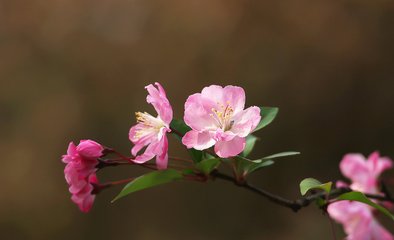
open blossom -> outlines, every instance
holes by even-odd
[[[380,224],[374,217],[374,213],[371,208],[367,205],[359,202],[351,201],[341,201],[333,203],[328,206],[328,212],[331,218],[342,224],[347,235],[347,240],[394,240],[393,235],[380,225]]]
[[[393,235],[383,228],[374,217],[374,209],[368,205],[359,202],[347,201],[339,201],[329,205],[327,210],[331,218],[342,224],[347,235],[347,240],[394,240]],[[346,154],[340,164],[340,169],[343,175],[352,180],[350,188],[355,191],[359,191],[372,194],[380,194],[378,179],[381,173],[385,170],[392,167],[392,161],[386,157],[380,157],[379,152],[374,152],[366,160],[362,154]],[[347,185],[342,182],[338,182],[337,187],[343,187]]]
[[[91,140],[81,140],[77,147],[72,141],[69,145],[66,155],[63,155],[62,160],[66,165],[64,170],[65,178],[69,186],[69,190],[72,195],[71,199],[79,207],[82,212],[88,212],[91,208],[94,202],[95,196],[92,192],[94,188],[92,184],[97,184],[98,182],[95,172],[97,171],[98,158],[102,156],[104,148],[96,142]]]
[[[379,194],[378,178],[383,171],[392,167],[392,161],[387,157],[380,157],[379,152],[373,152],[367,159],[361,154],[346,154],[340,164],[340,169],[343,175],[350,179],[352,182],[350,188],[353,190],[371,194]]]
[[[184,122],[193,129],[186,133],[182,140],[183,144],[188,148],[193,148],[199,150],[203,150],[215,146],[214,150],[218,156],[224,158],[238,155],[245,149],[245,139],[256,127],[259,123],[261,118],[260,113],[260,108],[255,106],[244,109],[245,103],[245,92],[241,87],[231,86],[222,87],[216,85],[212,85],[203,89],[201,93],[190,95],[185,104]]]
[[[167,168],[168,160],[168,140],[166,134],[171,131],[169,126],[172,120],[173,116],[172,108],[166,96],[166,94],[163,88],[159,83],[155,83],[156,87],[151,84],[145,87],[148,91],[147,102],[153,105],[158,115],[159,116],[155,117],[146,112],[136,112],[137,124],[131,128],[129,134],[129,139],[134,145],[131,151],[132,155],[136,156],[133,162],[139,163],[143,163],[152,159],[156,156],[156,164],[159,169],[163,169]],[[145,152],[138,156],[138,152],[146,146]]]

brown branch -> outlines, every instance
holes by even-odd
[[[254,186],[246,182],[242,183],[238,183],[234,177],[218,172],[220,171],[215,171],[211,174],[214,178],[218,178],[227,181],[232,182],[236,185],[240,187],[244,188],[260,195],[266,198],[272,202],[279,205],[289,208],[295,212],[299,211],[301,209],[310,205],[311,203],[320,198],[323,199],[327,198],[326,192],[318,192],[310,195],[306,197],[300,198],[296,200],[290,200],[269,192],[260,188]],[[327,199],[332,199],[344,193],[351,192],[352,190],[348,188],[338,188],[332,190],[329,195]],[[388,196],[384,196],[371,194],[364,194],[369,198],[394,203],[394,199]]]

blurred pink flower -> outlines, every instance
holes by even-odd
[[[390,158],[386,157],[380,157],[379,152],[373,152],[367,159],[361,154],[346,154],[340,164],[340,169],[343,175],[350,179],[352,182],[350,188],[353,190],[371,194],[379,194],[378,178],[383,171],[392,167],[392,162]]]
[[[349,201],[339,201],[329,205],[327,210],[331,218],[342,224],[347,235],[347,240],[394,240],[393,235],[380,225],[378,221],[374,218],[372,209],[367,205],[359,202]]]
[[[137,163],[143,163],[150,160],[156,156],[156,164],[159,169],[163,169],[167,168],[168,160],[168,142],[166,134],[171,131],[169,126],[172,120],[173,116],[172,108],[166,96],[166,94],[163,88],[159,83],[155,83],[156,87],[151,84],[145,87],[148,91],[147,102],[152,104],[159,116],[155,117],[146,112],[137,112],[136,117],[138,123],[129,130],[129,137],[130,141],[135,144],[131,151],[132,155],[137,156],[133,161]],[[144,153],[138,156],[138,151],[147,146],[147,147]]]
[[[72,195],[71,200],[76,203],[82,212],[88,212],[91,208],[93,204],[95,196],[92,192],[94,188],[92,184],[97,184],[98,182],[95,172],[97,171],[96,167],[98,163],[98,158],[102,156],[104,148],[96,142],[91,140],[81,140],[77,147],[72,141],[69,145],[66,155],[63,155],[62,160],[66,165],[64,170],[65,178],[69,186],[69,190]]]
[[[217,155],[224,158],[238,155],[245,149],[245,139],[256,127],[259,123],[261,118],[260,113],[260,108],[255,106],[244,109],[245,103],[245,93],[242,87],[230,86],[223,87],[215,85],[212,85],[203,89],[201,93],[190,95],[185,104],[184,122],[193,129],[186,133],[182,140],[183,144],[188,148],[193,148],[199,150],[203,150],[211,147],[215,145],[214,149]]]
[[[394,240],[393,235],[381,226],[378,221],[374,218],[374,209],[368,205],[359,202],[349,201],[338,201],[330,204],[327,210],[331,218],[342,224],[347,235],[347,240]],[[340,169],[343,175],[352,180],[350,187],[352,190],[372,194],[380,194],[378,179],[381,173],[385,170],[392,167],[392,161],[386,157],[380,157],[379,152],[374,152],[366,160],[362,154],[346,154],[340,164]],[[337,187],[347,187],[346,183],[339,181],[337,183]]]

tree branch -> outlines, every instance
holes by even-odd
[[[306,197],[300,198],[296,200],[290,200],[269,192],[260,188],[254,186],[246,182],[242,183],[238,183],[234,177],[224,174],[218,171],[214,171],[211,175],[216,178],[231,182],[240,187],[244,188],[260,195],[266,198],[272,202],[279,205],[289,208],[295,212],[299,211],[301,209],[310,205],[311,203],[320,198],[326,200],[327,196],[325,192],[318,192],[310,195]],[[338,188],[332,190],[329,195],[327,199],[332,199],[344,193],[351,192],[352,190],[348,188]],[[369,198],[394,203],[394,199],[388,196],[375,195],[371,194],[364,194]]]

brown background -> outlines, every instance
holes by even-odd
[[[346,152],[360,152],[367,154],[377,149],[394,158],[393,76],[394,72],[394,2],[390,0],[350,0],[346,1],[302,0],[298,1],[186,0],[171,1],[149,0],[51,0],[0,0],[0,150],[2,155],[0,169],[0,239],[260,239],[279,239],[326,240],[331,239],[328,219],[312,206],[295,214],[247,191],[221,181],[205,184],[182,182],[134,194],[114,204],[108,203],[121,188],[111,189],[99,195],[90,214],[83,214],[70,202],[60,157],[65,151],[69,141],[90,138],[128,153],[131,146],[127,137],[129,127],[135,123],[134,111],[153,110],[145,101],[144,85],[157,81],[164,85],[178,118],[182,116],[184,102],[187,96],[211,84],[243,86],[247,93],[247,105],[278,106],[281,111],[276,121],[258,134],[262,139],[253,157],[289,150],[301,151],[302,155],[278,161],[276,165],[255,174],[249,181],[290,198],[298,198],[298,182],[306,177],[315,177],[326,181],[340,178],[338,163]],[[139,169],[124,167],[105,170],[98,175],[102,181],[125,178],[142,173]],[[173,140],[170,151],[173,155],[186,156],[185,151]],[[386,226],[394,231],[392,222],[385,221]],[[386,178],[393,176],[394,170],[385,174]],[[338,226],[338,235],[343,236]]]

